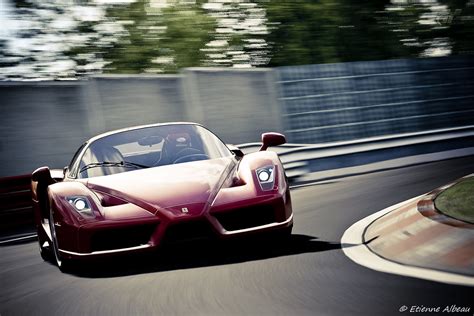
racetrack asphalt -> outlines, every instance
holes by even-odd
[[[429,308],[452,306],[470,308],[469,316],[474,312],[472,287],[450,285],[378,272],[358,265],[346,257],[341,249],[340,240],[345,230],[355,222],[386,207],[430,191],[474,171],[474,156],[351,177],[291,190],[295,217],[293,236],[288,243],[249,242],[236,244],[183,246],[165,251],[159,255],[121,258],[93,264],[73,274],[63,274],[52,264],[42,261],[38,253],[36,241],[0,247],[0,315],[266,315],[399,315],[410,311],[400,312],[400,308],[422,307]]]

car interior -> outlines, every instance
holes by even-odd
[[[136,140],[121,139],[121,143],[114,144],[106,138],[94,142],[86,151],[82,157],[79,168],[78,178],[86,178],[114,174],[138,169],[141,167],[153,167],[209,159],[209,157],[203,150],[202,141],[196,133],[190,133],[194,130],[178,131],[170,130],[165,137],[158,135],[146,135]],[[122,162],[134,164],[120,166]],[[102,163],[104,164],[87,168],[89,166]]]

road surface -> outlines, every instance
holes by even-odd
[[[292,190],[295,224],[292,239],[285,245],[271,245],[267,243],[245,243],[209,246],[201,245],[186,246],[154,256],[120,258],[103,263],[96,263],[74,274],[63,274],[52,264],[41,261],[35,242],[0,247],[0,315],[152,315],[355,315],[400,315],[405,308],[443,308],[453,305],[471,309],[466,315],[473,315],[472,288],[444,284],[377,272],[358,265],[347,258],[341,249],[340,239],[345,230],[356,221],[386,207],[426,192],[474,171],[474,157],[468,157],[362,175]]]

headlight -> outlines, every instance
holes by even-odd
[[[94,217],[94,215],[87,197],[83,196],[70,196],[72,197],[67,197],[67,200],[69,203],[77,212],[86,217]]]
[[[273,189],[274,181],[274,166],[265,166],[267,167],[263,167],[256,170],[257,177],[259,181],[261,187],[263,191],[268,191]]]
[[[265,170],[262,170],[258,175],[260,181],[265,182],[267,182],[270,178],[270,176],[271,174]]]

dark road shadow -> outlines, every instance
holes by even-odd
[[[327,251],[341,248],[341,244],[317,240],[316,237],[304,235],[293,235],[286,241],[252,240],[205,244],[199,243],[171,246],[166,247],[154,254],[144,254],[116,257],[104,260],[84,263],[69,272],[75,276],[90,278],[104,278],[166,271],[231,264],[249,261],[253,261],[305,253],[311,253]]]

